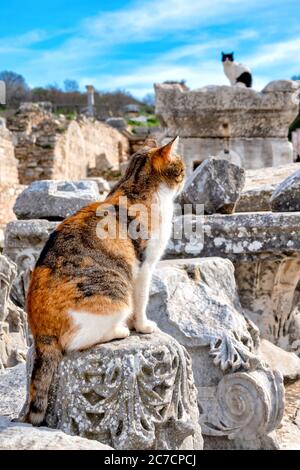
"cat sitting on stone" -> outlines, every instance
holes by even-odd
[[[156,327],[155,323],[147,319],[146,310],[152,273],[166,246],[172,229],[173,201],[184,183],[184,162],[176,153],[176,138],[165,146],[148,148],[133,155],[124,176],[111,191],[105,201],[93,203],[64,220],[50,236],[38,260],[33,272],[27,299],[27,312],[35,347],[35,357],[31,379],[29,409],[25,420],[37,426],[43,422],[48,402],[48,393],[53,375],[63,353],[70,351],[86,349],[96,344],[127,337],[132,328],[141,333],[152,333]]]
[[[229,80],[232,86],[237,85],[245,86],[251,89],[252,85],[252,75],[250,69],[246,66],[242,64],[238,63],[234,61],[234,53],[226,54],[222,51],[222,61],[225,75]]]

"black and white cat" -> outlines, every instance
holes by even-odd
[[[243,84],[250,89],[252,86],[252,77],[251,70],[246,66],[242,64],[238,63],[234,61],[234,53],[226,54],[222,51],[222,61],[225,75],[230,80],[231,85]]]

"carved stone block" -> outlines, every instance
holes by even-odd
[[[50,234],[57,227],[57,222],[52,222],[45,220],[25,220],[23,221],[13,221],[7,224],[5,233],[4,254],[16,263],[17,267],[17,276],[13,283],[11,291],[11,296],[15,303],[24,309],[25,303],[25,297],[29,285],[31,274],[40,253]]]
[[[201,449],[203,444],[199,422],[199,414],[197,404],[197,393],[194,383],[190,358],[184,348],[174,339],[162,332],[151,335],[140,335],[132,334],[129,338],[100,345],[86,351],[65,355],[59,367],[52,388],[46,421],[50,427],[58,428],[69,434],[97,440],[116,449]]]
[[[160,116],[161,121],[166,128],[167,137],[180,136],[179,152],[183,155],[187,165],[187,173],[191,173],[196,165],[212,155],[216,156],[221,152],[229,150],[239,157],[241,164],[244,168],[258,168],[282,165],[293,161],[293,148],[287,137],[289,127],[298,114],[298,103],[299,83],[295,81],[283,80],[269,83],[261,92],[249,88],[226,86],[209,86],[194,90],[190,90],[178,84],[155,84],[156,100],[156,114]]]
[[[268,435],[269,445],[275,449],[277,444],[269,434],[278,427],[282,418],[284,403],[284,391],[281,373],[270,369],[259,354],[259,332],[253,323],[243,316],[236,288],[233,265],[230,261],[217,258],[163,261],[155,272],[148,309],[148,316],[157,322],[161,329],[176,338],[188,351],[191,356],[196,386],[198,390],[198,401],[200,413],[200,420],[206,448],[243,448],[247,445],[253,448],[261,448]]]
[[[211,86],[193,90],[185,89],[177,84],[155,84],[156,100],[156,113],[160,115],[168,130],[168,135],[177,135],[185,137],[207,137],[222,138],[227,136],[234,137],[246,137],[250,138],[257,137],[279,137],[286,138],[288,127],[298,114],[298,101],[299,83],[295,81],[284,80],[270,82],[261,92],[249,88],[225,86]]]
[[[0,254],[0,370],[4,367],[10,367],[15,365],[19,362],[24,362],[26,356],[28,340],[27,323],[26,314],[23,310],[19,308],[11,301],[10,296],[11,288],[17,272],[15,263],[14,263],[6,257]]]
[[[192,235],[188,234],[181,239],[170,240],[166,254],[167,258],[202,256],[206,257],[217,256],[230,259],[235,265],[235,276],[242,306],[261,331],[262,336],[284,349],[300,354],[300,316],[299,312],[300,260],[300,243],[299,232],[300,216],[299,212],[279,213],[266,213],[243,213],[227,215],[216,214],[202,217],[189,218],[192,229]],[[197,233],[195,229],[197,222],[202,228]]]

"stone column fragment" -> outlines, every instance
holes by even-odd
[[[86,351],[67,355],[63,358],[53,383],[47,418],[48,425],[58,428],[69,434],[97,440],[116,449],[130,450],[141,449],[158,450],[169,449],[202,449],[202,440],[197,403],[197,393],[194,384],[190,358],[184,348],[175,340],[166,334],[158,333],[152,335],[139,335],[133,334],[127,339],[100,345]]]

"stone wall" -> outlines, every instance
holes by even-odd
[[[37,104],[28,103],[21,107],[17,113],[8,120],[8,127],[13,132],[15,143],[15,155],[19,162],[18,170],[20,183],[29,184],[35,180],[46,179],[81,179],[88,176],[88,168],[97,166],[103,169],[118,169],[120,163],[128,158],[128,140],[118,131],[105,124],[92,119],[82,118],[78,120],[69,120],[62,116],[56,116]]]
[[[292,146],[287,137],[289,126],[298,114],[298,96],[299,84],[294,81],[272,81],[260,93],[250,88],[222,86],[210,86],[195,90],[187,90],[180,85],[155,84],[156,98],[156,111],[167,130],[167,137],[180,136],[180,151],[187,162],[188,172],[192,171],[194,166],[210,156],[217,156],[225,151],[232,151],[238,155],[242,166],[246,168],[259,168],[284,164],[293,162],[293,151]]]
[[[90,167],[94,166],[101,167],[105,170],[110,168],[117,169],[119,168],[119,164],[127,160],[129,151],[129,143],[127,138],[123,136],[120,132],[107,124],[95,120],[91,126],[91,120],[85,119],[79,122],[81,130],[85,143],[85,150],[87,159]]]
[[[5,120],[1,118],[0,123],[0,185],[5,184],[13,184],[18,183],[18,169],[17,171],[18,163],[14,154],[14,148],[12,135],[6,127]]]
[[[14,154],[14,149],[12,133],[7,128],[4,119],[0,119],[0,124],[0,230],[10,221],[15,219],[12,209],[17,195],[25,188],[18,184],[18,162]]]

